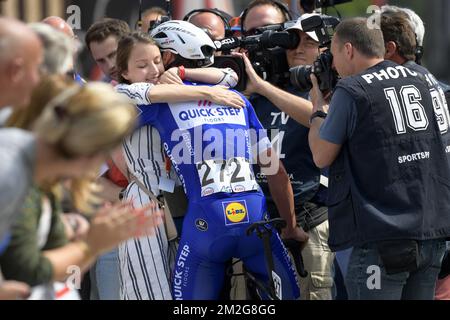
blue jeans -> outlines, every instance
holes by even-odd
[[[120,284],[119,275],[118,254],[118,250],[117,248],[99,257],[96,263],[90,271],[91,279],[91,300],[120,300]]]
[[[415,270],[388,275],[383,265],[375,243],[372,243],[357,247],[354,247],[351,255],[345,280],[348,296],[350,300],[434,300],[435,286],[440,269],[446,246],[444,239],[436,239],[434,240],[418,241],[419,257],[418,266]]]

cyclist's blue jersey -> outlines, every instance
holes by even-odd
[[[207,101],[194,101],[179,103],[163,103],[138,106],[140,113],[140,126],[149,125],[156,127],[160,134],[164,149],[181,181],[189,200],[196,201],[230,196],[235,193],[260,192],[260,188],[255,180],[251,164],[253,163],[255,153],[266,151],[270,146],[270,142],[253,109],[246,99],[246,107],[239,109],[217,105]]]

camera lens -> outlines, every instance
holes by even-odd
[[[312,67],[308,65],[300,65],[302,66],[297,66],[290,69],[290,81],[292,85],[302,91],[307,91],[311,90],[312,86],[312,84],[310,78],[311,71]]]

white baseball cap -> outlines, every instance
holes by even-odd
[[[312,16],[320,16],[320,14],[316,13],[305,13],[299,18],[298,19],[294,25],[286,29],[287,31],[290,30],[298,30],[303,31],[303,28],[301,22],[306,19],[311,17]],[[313,32],[306,32],[307,35],[317,42],[319,42],[319,40],[315,32],[311,31]]]

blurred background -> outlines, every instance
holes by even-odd
[[[0,0],[0,14],[15,17],[28,22],[36,22],[47,16],[56,15],[65,18],[71,24],[76,26],[75,32],[80,40],[84,42],[85,31],[93,22],[105,17],[119,18],[126,21],[133,27],[138,19],[140,3],[144,9],[154,6],[166,7],[166,0],[31,0]],[[450,12],[450,1],[446,0],[354,0],[348,3],[339,5],[334,8],[329,8],[326,13],[332,15],[337,15],[337,10],[342,17],[364,16],[368,17],[371,13],[367,10],[370,5],[376,5],[380,6],[384,4],[396,5],[413,9],[423,20],[426,28],[423,64],[440,80],[450,83],[450,22],[448,16]],[[251,0],[171,0],[172,17],[176,19],[182,18],[185,14],[193,9],[202,8],[220,8],[236,18]],[[81,66],[81,72],[85,78],[97,78],[101,76],[93,67],[93,61],[84,49],[80,56]],[[285,0],[292,12],[297,13],[299,0]]]

